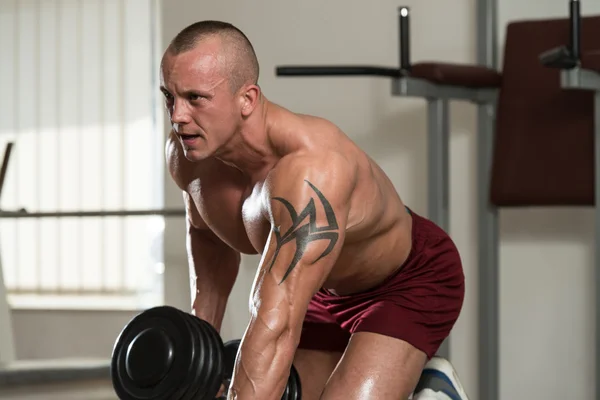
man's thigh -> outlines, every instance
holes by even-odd
[[[393,337],[370,332],[358,332],[353,334],[347,348],[325,386],[321,400],[366,400],[375,399],[406,400],[413,391],[418,381],[427,360],[427,355],[407,342]]]
[[[342,352],[318,350],[306,349],[297,349],[293,363],[300,377],[302,393],[302,400],[319,400],[322,393],[331,375],[343,354]]]

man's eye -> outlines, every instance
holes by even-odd
[[[190,96],[189,97],[191,101],[193,101],[197,100],[201,98],[201,96],[197,94],[190,94]]]

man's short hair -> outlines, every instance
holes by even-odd
[[[245,84],[257,84],[259,76],[259,65],[255,51],[248,37],[239,29],[230,23],[221,21],[211,20],[205,20],[191,24],[178,33],[169,45],[169,50],[174,53],[177,54],[194,49],[203,39],[210,37],[217,37],[221,39],[222,47],[222,56],[225,62],[226,72],[228,76],[232,90],[236,91]]]

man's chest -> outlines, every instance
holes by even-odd
[[[242,253],[253,254],[262,252],[265,246],[270,229],[270,225],[261,192],[261,184],[253,187],[220,181],[218,184],[203,184],[197,183],[197,188],[192,191],[192,197],[202,218],[213,232],[229,245]]]

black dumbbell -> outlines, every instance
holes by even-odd
[[[116,394],[122,400],[211,400],[215,398],[222,384],[230,380],[239,342],[232,341],[224,344],[218,332],[208,322],[170,306],[161,306],[146,310],[132,319],[119,334],[113,349],[111,368],[112,383]],[[282,400],[301,400],[300,379],[293,365]]]

